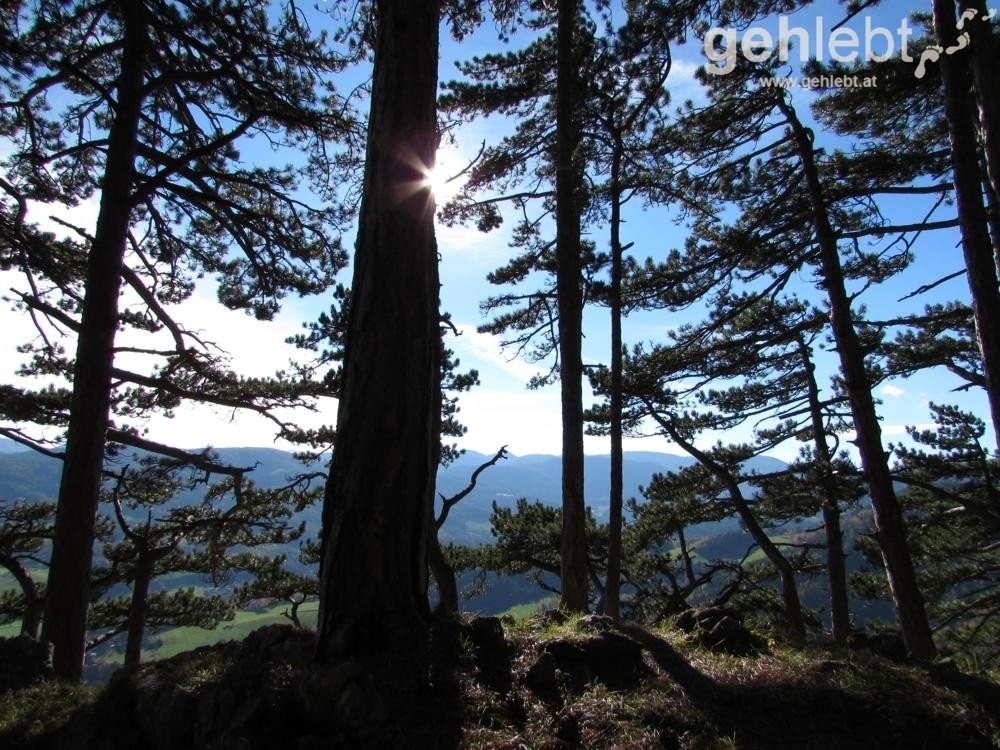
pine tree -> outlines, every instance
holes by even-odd
[[[36,566],[43,566],[48,562],[42,555],[44,544],[50,543],[53,531],[52,520],[55,508],[53,503],[33,503],[0,501],[0,564],[16,581],[21,592],[7,591],[0,601],[0,621],[5,623],[21,619],[21,633],[37,638],[44,607],[44,585],[36,581],[32,575],[32,569]]]
[[[836,172],[841,155],[828,159],[818,155],[813,133],[803,125],[784,90],[759,88],[755,81],[775,74],[775,70],[740,58],[734,70],[725,75],[708,75],[710,103],[702,108],[689,107],[674,128],[678,147],[695,157],[698,169],[689,169],[685,177],[695,195],[736,200],[744,213],[732,227],[719,224],[711,210],[696,222],[700,237],[690,243],[685,256],[676,256],[666,267],[666,277],[678,281],[678,288],[666,294],[688,300],[699,290],[736,283],[754,285],[745,305],[732,308],[735,315],[756,300],[775,297],[804,267],[816,269],[818,285],[826,294],[831,326],[872,502],[899,617],[909,649],[918,658],[928,658],[935,651],[905,543],[905,531],[889,475],[872,394],[872,379],[847,283],[851,280],[877,282],[907,264],[907,252],[864,251],[855,243],[853,255],[842,260],[838,243],[895,231],[880,225],[880,215],[857,205],[858,194],[874,195],[885,182],[885,174],[874,188],[855,175]],[[893,165],[892,180],[913,168],[904,162]]]
[[[324,501],[318,648],[320,660],[348,656],[370,664],[378,673],[391,662],[396,682],[410,684],[423,681],[429,660],[426,546],[432,520],[434,483],[439,454],[441,356],[439,294],[433,199],[425,177],[433,165],[438,140],[436,114],[439,3],[434,0],[381,0],[373,5],[374,59],[363,197],[358,228],[337,428],[337,442]]]
[[[352,126],[337,115],[329,115],[317,78],[342,67],[343,62],[324,50],[322,40],[311,38],[292,5],[273,14],[265,2],[94,2],[17,4],[16,12],[4,15],[11,58],[19,62],[4,81],[3,133],[16,144],[5,164],[9,175],[4,184],[5,267],[17,267],[30,282],[44,274],[66,298],[51,305],[33,290],[20,299],[33,313],[66,323],[63,304],[78,316],[71,399],[43,635],[54,644],[54,664],[61,677],[78,680],[82,664],[94,522],[115,380],[123,379],[167,402],[190,393],[191,382],[206,391],[219,380],[228,397],[243,385],[202,366],[186,333],[174,325],[163,305],[190,294],[190,274],[218,273],[221,302],[252,310],[260,319],[272,316],[285,292],[314,293],[324,289],[343,258],[330,231],[339,219],[335,211],[317,211],[292,196],[296,183],[293,169],[239,166],[239,147],[259,136],[305,148]],[[100,210],[92,235],[84,230],[80,250],[67,269],[54,268],[38,235],[24,220],[28,200],[58,201],[71,205],[88,196],[100,197]],[[176,347],[158,376],[127,378],[115,366],[115,333],[120,321],[138,320],[118,305],[122,284],[142,300],[150,325],[167,329]],[[69,94],[65,111],[53,116],[46,112],[48,96]],[[309,167],[318,175],[327,166],[319,149]]]
[[[939,60],[944,97],[944,111],[948,123],[953,177],[962,237],[962,243],[985,382],[997,441],[1000,446],[1000,332],[992,322],[1000,317],[1000,284],[998,280],[996,258],[1000,250],[1000,237],[990,238],[986,205],[984,200],[973,102],[967,97],[974,80],[981,105],[980,110],[986,149],[986,166],[993,171],[989,178],[995,181],[1000,159],[993,151],[997,148],[995,128],[1000,127],[1000,117],[996,116],[997,103],[991,100],[990,92],[979,90],[992,75],[985,74],[983,56],[990,53],[981,47],[992,38],[987,25],[985,36],[977,18],[977,42],[971,70],[967,56],[962,54],[942,54]],[[958,34],[955,4],[950,0],[936,0],[933,4],[935,33],[940,45],[946,49],[957,47]],[[994,202],[999,195],[994,181],[991,187]],[[995,59],[988,67],[995,68]]]
[[[318,475],[302,474],[281,487],[262,489],[240,475],[204,487],[201,503],[177,503],[181,493],[197,492],[205,477],[177,463],[147,456],[123,465],[108,483],[107,498],[113,509],[120,535],[115,542],[103,545],[103,556],[111,566],[101,577],[104,590],[120,582],[132,586],[129,597],[101,597],[90,617],[91,628],[103,630],[90,647],[125,631],[126,635],[124,667],[128,669],[138,665],[146,627],[193,625],[210,628],[233,614],[232,602],[218,595],[191,604],[190,592],[159,594],[154,603],[150,587],[156,578],[178,572],[202,574],[216,587],[226,583],[234,571],[244,569],[249,551],[261,546],[290,544],[301,536],[305,524],[292,524],[292,516],[315,502],[319,490],[312,485]]]
[[[936,427],[929,429],[908,428],[913,446],[894,445],[893,479],[905,487],[901,499],[911,520],[910,540],[933,628],[944,651],[981,669],[994,667],[1000,657],[995,641],[1000,621],[1000,582],[997,578],[997,558],[1000,547],[1000,517],[997,512],[1000,489],[996,485],[996,459],[982,442],[987,430],[983,420],[954,406],[931,405]],[[856,581],[861,593],[869,597],[886,595],[883,577],[859,574]],[[877,554],[869,557],[876,567],[880,565]]]

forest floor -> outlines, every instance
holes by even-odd
[[[603,618],[536,617],[519,624],[489,618],[453,623],[437,639],[434,683],[418,693],[390,695],[356,670],[339,668],[320,672],[308,663],[312,636],[274,625],[240,642],[211,646],[149,664],[98,689],[44,683],[0,696],[0,748],[271,748],[482,748],[496,750],[586,748],[768,749],[773,748],[1000,748],[1000,685],[986,678],[966,675],[948,663],[929,668],[896,662],[862,649],[834,649],[818,643],[794,650],[759,638],[740,655],[712,650],[679,630],[618,627]]]

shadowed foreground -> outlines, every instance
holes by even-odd
[[[267,626],[240,642],[207,647],[144,666],[131,675],[119,674],[100,692],[46,682],[5,694],[0,701],[0,746],[15,748],[379,748],[998,748],[998,685],[942,666],[929,670],[899,664],[863,651],[770,651],[762,642],[738,655],[711,650],[675,632],[659,633],[632,627],[619,628],[598,616],[570,620],[554,612],[517,626],[492,618],[439,624],[434,633],[434,673],[428,686],[405,693],[375,681],[361,666],[348,662],[322,668],[311,664],[313,636],[284,626]]]

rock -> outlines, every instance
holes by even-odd
[[[51,660],[51,644],[40,642],[26,635],[22,634],[12,638],[0,638],[0,692],[26,687],[40,680],[54,676]]]
[[[708,607],[697,609],[688,609],[680,614],[675,623],[679,629],[694,636],[702,645],[714,651],[743,656],[763,651],[765,643],[744,627],[734,612],[723,608]]]
[[[595,679],[610,688],[617,690],[635,687],[649,671],[644,662],[642,646],[627,636],[612,631],[588,638],[582,639],[556,638],[545,643],[538,658],[529,670],[524,683],[545,701],[558,692],[558,673],[565,674],[573,692],[581,692]]]
[[[138,726],[148,740],[150,750],[170,750],[181,747],[190,747],[193,743],[193,733],[197,712],[197,701],[192,693],[176,685],[162,681],[154,675],[147,675],[135,681],[133,688],[136,694],[135,717]]]
[[[544,644],[543,649],[553,656],[557,670],[568,676],[574,692],[582,692],[593,679],[594,675],[590,662],[590,657],[584,646],[584,642],[565,638],[555,638]]]
[[[649,672],[643,660],[642,646],[627,636],[613,632],[605,632],[598,636],[587,640],[585,648],[589,656],[591,669],[597,679],[612,689],[618,690],[636,687],[643,676]]]
[[[588,614],[580,619],[579,624],[579,630],[600,633],[613,629],[617,624],[614,619],[605,615],[595,614]]]
[[[558,701],[559,695],[555,658],[548,651],[542,651],[528,670],[524,679],[524,684],[542,700],[548,702]]]
[[[908,661],[908,653],[901,635],[895,633],[883,632],[870,635],[863,633],[856,633],[851,635],[848,642],[852,648],[864,650],[895,662],[904,663]]]
[[[474,657],[480,682],[488,687],[504,695],[509,691],[512,685],[512,650],[506,640],[501,621],[495,617],[476,617],[470,624],[470,635],[475,651]]]
[[[290,625],[272,624],[258,629],[249,634],[243,642],[239,659],[267,662],[275,662],[293,665],[305,665],[311,662],[315,647],[315,634],[297,629]]]
[[[506,651],[507,645],[503,627],[499,618],[495,617],[477,617],[470,622],[471,638],[477,650],[493,653]]]

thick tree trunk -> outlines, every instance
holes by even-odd
[[[995,436],[1000,447],[1000,324],[1000,294],[995,253],[989,238],[987,219],[981,187],[981,172],[978,160],[973,105],[968,95],[972,82],[966,58],[958,55],[941,55],[940,62],[952,155],[953,176],[961,230],[963,250],[973,305],[973,311]],[[953,0],[933,0],[935,30],[940,44],[947,47],[957,44],[956,14]],[[986,75],[996,79],[995,62]]]
[[[621,141],[618,137],[613,150],[611,165],[611,288],[610,292],[611,326],[610,398],[610,496],[607,575],[605,589],[605,614],[617,620],[620,616],[620,589],[622,546],[623,504],[623,426],[622,421],[623,397],[622,314],[622,285],[621,198],[620,178],[622,155]]]
[[[361,206],[335,450],[324,502],[317,654],[320,660],[350,657],[369,664],[376,671],[392,666],[393,678],[404,684],[425,679],[428,662],[427,542],[432,521],[435,476],[439,457],[440,339],[439,288],[433,200],[425,176],[433,164],[438,139],[436,116],[439,5],[437,0],[382,0],[375,5],[376,41],[363,202]]]
[[[838,500],[834,487],[833,469],[831,463],[833,456],[827,440],[818,385],[815,378],[815,368],[809,348],[803,339],[799,339],[799,349],[807,382],[808,397],[814,447],[821,474],[822,510],[826,540],[826,564],[830,597],[832,631],[834,642],[845,644],[851,632],[845,558]]]
[[[853,416],[857,445],[870,494],[877,537],[883,557],[897,616],[910,657],[920,660],[932,659],[936,652],[907,542],[901,509],[892,482],[863,354],[855,327],[834,231],[830,224],[810,134],[798,119],[791,106],[781,99],[776,102],[789,123],[802,165],[811,204],[824,284],[829,299],[831,327]]]
[[[149,587],[153,570],[153,563],[148,554],[140,554],[137,560],[128,620],[127,637],[123,666],[127,670],[137,667],[141,660],[142,643],[144,635]]]
[[[580,168],[576,151],[580,141],[578,114],[578,73],[574,51],[574,32],[578,11],[579,0],[560,0],[558,8],[556,119],[557,132],[555,189],[556,195],[557,263],[557,281],[562,428],[562,509],[561,572],[562,606],[571,611],[586,611],[588,607],[587,558],[585,531],[583,417],[582,392],[582,310],[583,306],[581,244]]]
[[[42,639],[53,643],[53,667],[60,678],[78,681],[82,675],[94,532],[109,415],[113,347],[118,317],[118,300],[127,233],[130,221],[138,125],[142,101],[146,46],[146,15],[144,3],[131,0],[119,3],[124,33],[120,75],[116,87],[118,104],[109,130],[105,172],[101,190],[100,209],[88,260],[85,292],[74,369],[71,411],[56,516],[48,581]]]

